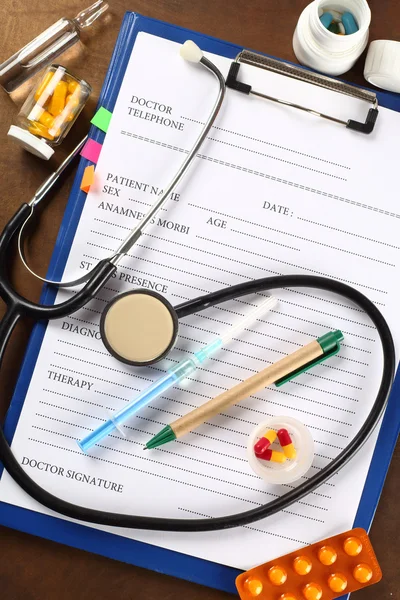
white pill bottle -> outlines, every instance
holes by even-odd
[[[343,0],[343,2],[335,2],[331,0],[315,0],[305,8],[300,17],[293,38],[293,48],[298,61],[304,65],[326,74],[335,76],[340,75],[350,70],[367,45],[371,18],[371,13],[367,0]],[[329,9],[341,12],[350,12],[354,17],[359,28],[358,32],[348,35],[340,35],[333,33],[324,27],[320,20],[320,16]]]

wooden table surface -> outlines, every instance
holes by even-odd
[[[21,202],[27,200],[51,169],[85,132],[99,94],[124,12],[129,10],[190,28],[289,60],[294,60],[291,39],[298,17],[308,0],[136,0],[110,0],[112,14],[108,26],[85,44],[75,47],[68,57],[68,63],[75,74],[89,80],[94,91],[91,101],[64,144],[49,164],[24,152],[7,140],[6,133],[16,114],[20,97],[10,98],[0,91],[0,186],[1,192],[0,227],[7,221]],[[222,600],[227,594],[124,564],[12,530],[0,526],[0,598],[4,600],[103,600],[117,598],[121,600],[171,600],[177,598],[189,598],[193,600]],[[383,582],[358,593],[359,600],[385,599],[400,600],[400,589],[398,542],[400,537],[399,501],[400,493],[400,455],[397,447],[389,472],[371,532],[372,540],[384,573]],[[72,17],[91,0],[0,0],[0,62],[5,59],[62,16]],[[32,241],[30,251],[33,267],[45,273],[73,178],[71,173],[44,215]],[[5,415],[31,325],[25,324],[19,331],[8,350],[1,378],[0,418]],[[396,39],[400,34],[400,4],[395,0],[370,0],[372,14],[371,39]],[[41,285],[29,278],[17,260],[13,268],[15,283],[20,291],[32,299],[38,300]],[[363,57],[346,77],[349,81],[362,83]]]

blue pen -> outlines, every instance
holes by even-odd
[[[242,318],[225,333],[190,357],[182,360],[175,366],[167,371],[165,375],[157,380],[125,406],[111,415],[108,420],[77,443],[83,452],[88,452],[91,448],[117,429],[124,435],[121,427],[124,422],[166,391],[194,373],[204,361],[223,345],[230,341],[248,327],[263,314],[271,310],[277,303],[276,298],[270,297]]]

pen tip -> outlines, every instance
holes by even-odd
[[[143,447],[143,450],[147,450],[148,449],[145,445],[145,447]]]

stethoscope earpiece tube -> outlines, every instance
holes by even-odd
[[[384,317],[372,302],[360,292],[344,283],[326,278],[304,275],[285,275],[254,280],[223,289],[181,304],[175,308],[178,317],[184,317],[220,303],[252,293],[260,293],[268,290],[285,287],[303,288],[307,287],[336,293],[349,300],[365,311],[377,329],[381,342],[383,354],[383,367],[381,381],[377,396],[369,414],[360,430],[343,451],[324,468],[305,482],[276,499],[252,510],[222,517],[198,519],[176,519],[119,514],[97,510],[75,505],[51,494],[31,479],[14,456],[2,429],[0,429],[0,459],[8,472],[18,485],[33,498],[47,508],[73,519],[104,525],[137,529],[188,532],[200,532],[218,530],[247,525],[255,521],[266,518],[288,507],[316,489],[347,464],[366,442],[383,414],[395,373],[395,353],[392,335]],[[9,322],[0,328],[0,362],[15,322],[10,316]],[[101,280],[105,280],[112,275],[109,268],[113,266],[106,262],[100,269],[93,289],[98,289]],[[57,318],[57,306],[53,307],[38,307],[38,312],[48,315],[39,318]],[[62,304],[61,315],[66,315],[69,301]],[[72,313],[76,309],[69,304]],[[0,240],[0,258],[2,245]]]

